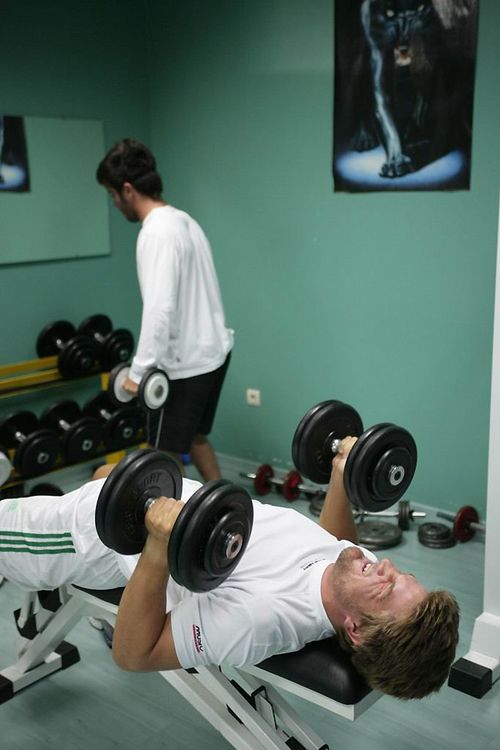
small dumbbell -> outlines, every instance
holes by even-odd
[[[132,355],[134,347],[134,339],[131,332],[126,329],[113,329],[113,324],[108,316],[101,314],[96,314],[84,320],[78,328],[78,332],[95,340],[97,344],[98,348],[97,354],[103,370],[110,371],[115,365],[129,361]]]
[[[409,487],[415,471],[417,459],[417,451],[414,439],[406,429],[389,423],[376,424],[364,432],[360,416],[353,408],[341,402],[332,400],[321,402],[309,410],[298,425],[292,442],[292,456],[297,470],[313,482],[325,484],[330,480],[332,462],[342,440],[349,435],[358,438],[348,455],[343,475],[346,494],[353,504],[364,510],[379,512],[388,508],[400,499]]]
[[[292,501],[298,499],[301,492],[312,494],[315,490],[302,484],[302,478],[299,472],[295,470],[288,472],[283,478],[279,478],[274,475],[274,470],[272,466],[268,464],[264,464],[258,467],[256,473],[240,473],[240,477],[252,480],[253,482],[255,493],[259,495],[266,495],[271,491],[273,486],[279,490],[285,499]]]
[[[413,510],[410,506],[409,502],[405,500],[401,500],[398,505],[398,511],[388,511],[372,512],[354,508],[353,513],[354,517],[362,521],[366,517],[378,517],[395,518],[397,519],[399,528],[404,531],[408,530],[410,527],[410,522],[419,519],[426,518],[426,512]]]
[[[107,393],[103,391],[88,401],[83,408],[84,414],[101,420],[103,427],[103,437],[105,445],[108,450],[117,450],[138,443],[144,424],[144,414],[139,408],[132,406],[124,406],[117,409],[111,402]]]
[[[49,324],[41,331],[37,339],[36,350],[39,358],[58,355],[58,368],[62,376],[66,378],[80,377],[91,373],[95,368],[97,353],[97,344],[92,338],[76,333],[75,327],[68,321],[60,320]]]
[[[34,413],[29,411],[21,411],[7,417],[0,422],[0,439],[7,447],[16,449],[13,461],[16,471],[22,476],[29,477],[44,473],[50,470],[57,460],[60,447],[58,436],[54,430],[40,428],[38,419]]]
[[[484,533],[486,532],[486,525],[479,522],[479,512],[472,506],[463,506],[454,514],[444,511],[437,511],[436,515],[441,518],[451,521],[453,524],[453,533],[455,538],[461,542],[465,542],[471,539],[477,531]]]
[[[41,415],[40,422],[43,426],[54,429],[59,433],[62,450],[65,460],[71,463],[83,461],[93,456],[98,450],[103,437],[103,429],[101,421],[94,417],[83,415],[78,404],[72,400],[62,400],[48,407]]]
[[[248,493],[242,488],[222,479],[208,482],[195,492],[183,506],[173,526],[168,545],[168,560],[170,574],[177,583],[192,591],[199,592],[209,591],[224,581],[237,566],[249,541],[253,520],[253,505]],[[102,487],[97,500],[95,515],[96,529],[100,539],[105,545],[123,555],[136,554],[143,549],[147,535],[145,517],[150,506],[161,496],[180,499],[182,492],[182,477],[176,462],[160,450],[140,449],[130,452],[110,473]]]
[[[141,380],[136,396],[123,388],[123,384],[129,375],[130,367],[125,364],[118,364],[111,371],[109,376],[108,393],[112,401],[117,405],[122,405],[135,400],[140,407],[150,411],[162,408],[166,401],[169,389],[169,384],[168,377],[164,371],[158,368],[151,368],[146,371]]]

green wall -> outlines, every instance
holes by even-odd
[[[151,105],[152,146],[159,157],[167,187],[167,199],[197,216],[212,242],[230,324],[236,329],[236,344],[214,436],[218,450],[251,459],[289,464],[290,444],[296,423],[310,406],[323,399],[338,398],[356,406],[367,425],[386,420],[402,424],[414,434],[419,448],[419,467],[409,496],[413,501],[454,509],[467,502],[485,509],[494,281],[498,208],[498,30],[500,6],[484,0],[481,7],[472,165],[471,192],[349,195],[333,193],[330,170],[332,144],[333,10],[331,0],[186,0],[166,6],[161,0],[151,0],[152,70]],[[245,388],[261,388],[262,407],[245,405]]]
[[[149,137],[149,105],[147,49],[143,14],[137,13],[138,4],[129,0],[87,0],[83,3],[72,0],[50,0],[42,3],[37,0],[5,0],[2,4],[2,19],[0,25],[0,108],[3,113],[47,117],[61,117],[95,119],[103,122],[106,146],[132,131],[145,140]],[[1,266],[0,363],[34,358],[37,333],[50,321],[63,318],[77,324],[90,314],[100,312],[107,313],[118,327],[127,327],[137,332],[140,304],[134,271],[135,227],[129,226],[114,209],[110,214],[112,244],[110,256]],[[86,388],[67,386],[62,389],[41,391],[28,398],[0,401],[0,414],[26,406],[38,412],[45,403],[91,388],[89,383]],[[23,232],[31,233],[32,243],[37,244],[43,241],[40,230],[27,213]],[[88,163],[89,174],[94,175],[97,163]],[[9,238],[9,249],[16,246],[16,234]],[[75,199],[74,211],[80,210]],[[108,199],[102,190],[105,205]]]
[[[167,200],[193,213],[212,240],[229,322],[236,330],[236,346],[213,437],[217,450],[252,460],[290,464],[290,442],[296,424],[309,406],[328,397],[353,403],[367,424],[392,420],[412,430],[419,447],[419,468],[409,496],[413,501],[454,509],[467,502],[485,508],[495,256],[498,213],[498,30],[500,5],[490,0],[481,2],[471,192],[349,195],[333,194],[331,176],[333,77],[333,17],[331,0],[88,0],[84,3],[73,0],[2,2],[0,89],[1,108],[5,113],[102,119],[107,146],[126,134],[147,140],[156,151],[165,180]],[[106,312],[119,325],[138,331],[140,310],[133,255],[137,229],[111,210],[111,254],[103,258],[1,266],[0,338],[2,363],[33,357],[36,334],[51,319],[68,318],[76,323],[91,312]],[[262,389],[262,407],[248,408],[243,397],[248,386]],[[50,394],[31,397],[35,408]],[[33,242],[40,241],[33,226]]]

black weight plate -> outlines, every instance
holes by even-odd
[[[135,407],[123,407],[112,414],[104,429],[104,437],[107,447],[115,450],[136,444],[140,438],[141,432],[144,426],[144,415],[141,410]]]
[[[65,399],[55,403],[45,409],[40,418],[40,424],[55,428],[55,429],[59,430],[63,429],[60,424],[60,421],[63,421],[70,425],[80,418],[81,414],[81,410],[77,402],[69,399]]]
[[[97,354],[97,345],[95,341],[89,337],[78,335],[69,340],[64,346],[58,357],[58,368],[62,376],[66,378],[71,378],[80,377],[89,374],[94,370]]]
[[[97,419],[90,417],[82,417],[73,423],[64,435],[62,442],[63,452],[66,460],[71,463],[75,463],[86,460],[96,454],[103,438],[103,428],[101,423]]]
[[[126,329],[117,329],[106,336],[100,355],[101,365],[105,371],[110,371],[115,365],[129,361],[132,356],[134,348],[134,339],[132,333]]]
[[[377,550],[389,548],[397,545],[401,542],[402,536],[402,531],[398,526],[383,521],[375,520],[364,520],[357,525],[359,544],[371,550]]]
[[[18,473],[24,477],[30,477],[46,473],[52,468],[58,458],[60,446],[58,436],[56,432],[48,429],[38,429],[31,433],[20,445],[17,449],[14,455],[14,465]]]
[[[411,516],[410,503],[406,500],[400,500],[398,507],[398,524],[400,528],[404,531],[409,530],[410,526]]]
[[[456,540],[455,539],[452,528],[441,523],[437,522],[427,522],[420,525],[418,531],[418,538],[421,544],[428,547],[438,549],[445,548],[449,548],[455,545]]]
[[[113,328],[111,319],[106,314],[96,314],[85,319],[78,327],[78,333],[97,339],[99,342],[99,338],[103,338],[111,332]]]
[[[162,496],[180,499],[182,490],[182,477],[176,462],[161,451],[145,448],[131,452],[114,468],[107,478],[100,492],[96,506],[95,519],[97,532],[103,544],[121,554],[138,554],[143,548],[147,534],[144,519],[144,504],[149,497],[156,498]]]
[[[411,483],[416,468],[417,456],[416,445],[410,433],[405,429],[389,423],[382,423],[371,428],[355,443],[347,461],[350,465],[350,473],[352,493],[350,497],[351,501],[362,509],[375,512],[385,510],[401,499]],[[399,476],[393,483],[389,480],[390,470],[393,465],[403,465],[404,475]]]
[[[353,446],[350,451],[345,464],[343,478],[346,493],[352,504],[362,510],[367,510],[358,501],[358,497],[363,488],[363,477],[361,477],[361,483],[357,474],[358,460],[363,451],[364,446],[377,434],[381,426],[379,423],[365,430]]]
[[[34,413],[30,411],[25,410],[9,415],[0,422],[0,433],[2,440],[6,443],[8,447],[15,447],[18,443],[18,439],[15,434],[19,433],[26,437],[40,426],[38,420]]]
[[[301,420],[295,432],[292,444],[292,455],[295,466],[300,473],[316,483],[325,484],[329,482],[331,473],[333,454],[331,448],[331,444],[334,439],[341,439],[350,435],[356,437],[362,434],[363,427],[360,415],[350,406],[334,399],[320,403],[310,409]]]
[[[41,482],[36,484],[31,487],[29,495],[32,496],[62,496],[64,493],[62,489],[58,486],[52,483],[45,482]]]
[[[103,420],[108,420],[115,410],[114,406],[106,392],[102,391],[95,396],[87,401],[82,410],[84,414]]]
[[[37,339],[36,346],[37,356],[41,358],[58,354],[63,344],[67,342],[75,333],[75,327],[68,321],[60,320],[49,324],[42,329]]]
[[[178,583],[195,592],[210,591],[224,581],[236,567],[248,544],[253,522],[253,506],[250,496],[246,490],[225,480],[212,480],[196,491],[183,508],[176,521],[169,540],[168,554],[170,573]],[[241,535],[241,544],[235,557],[228,560],[224,553],[226,536],[232,533]]]

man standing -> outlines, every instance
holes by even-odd
[[[131,139],[124,139],[111,148],[97,168],[97,181],[107,189],[115,205],[129,221],[142,223],[137,242],[137,270],[143,305],[140,334],[136,352],[124,388],[133,394],[137,392],[139,383],[147,368],[159,367],[168,374],[170,382],[168,399],[163,409],[148,415],[148,439],[151,444],[170,453],[181,463],[181,454],[189,452],[195,465],[205,481],[220,478],[220,471],[214,451],[207,437],[211,430],[220,394],[230,359],[234,332],[226,327],[223,306],[210,246],[201,228],[191,216],[167,203],[162,197],[163,183],[157,171],[155,157],[145,145]]]

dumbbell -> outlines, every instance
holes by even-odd
[[[12,465],[7,454],[7,451],[0,446],[0,486],[2,486],[9,478],[12,471]]]
[[[471,539],[477,531],[486,533],[486,525],[479,522],[479,512],[472,506],[462,506],[454,515],[445,511],[437,511],[436,516],[453,522],[453,533],[455,538],[461,542],[465,542]]]
[[[111,371],[109,376],[108,393],[111,399],[117,406],[137,400],[138,405],[147,410],[156,410],[161,408],[165,403],[168,395],[169,387],[168,377],[164,371],[158,368],[149,368],[142,377],[136,396],[123,388],[123,384],[129,375],[130,367],[126,364],[118,364]]]
[[[101,421],[94,417],[83,415],[79,405],[74,400],[62,400],[48,407],[42,414],[40,418],[41,425],[56,430],[59,434],[63,454],[66,460],[71,463],[83,461],[92,456],[96,453],[103,438],[103,427]]]
[[[413,510],[410,505],[409,501],[405,500],[400,500],[398,504],[398,511],[384,511],[374,512],[353,508],[353,517],[358,518],[362,521],[364,517],[373,517],[396,518],[400,529],[404,531],[408,530],[410,527],[410,522],[420,518],[426,518],[426,512]]]
[[[80,377],[88,374],[94,370],[97,354],[97,344],[92,338],[77,333],[73,324],[68,321],[60,320],[49,324],[39,333],[36,344],[37,357],[45,357],[58,355],[58,368],[62,376],[68,378]]]
[[[212,480],[200,488],[184,505],[174,524],[168,545],[168,561],[170,573],[176,582],[194,592],[210,591],[224,581],[237,566],[248,544],[253,522],[253,506],[249,494],[242,488],[226,480]],[[95,515],[97,533],[105,545],[123,555],[137,554],[143,549],[147,534],[144,518],[150,505],[161,496],[180,499],[182,491],[182,477],[176,462],[160,450],[146,448],[130,452],[109,474],[98,496]]]
[[[13,461],[16,471],[22,476],[29,477],[49,471],[55,463],[59,453],[60,446],[57,433],[53,430],[40,427],[39,422],[35,414],[30,411],[21,411],[4,418],[0,423],[0,441],[10,448],[16,448]]]
[[[373,511],[385,510],[400,499],[408,488],[414,475],[417,461],[417,449],[414,439],[407,430],[390,423],[381,423],[368,428],[364,433],[361,418],[354,408],[337,400],[322,401],[309,410],[301,420],[295,432],[292,444],[293,461],[298,471],[312,481],[324,485],[330,480],[332,462],[342,440],[348,436],[358,437],[347,458],[344,471],[344,484],[346,493],[351,502],[362,510]]]
[[[125,406],[118,409],[113,405],[107,393],[103,391],[86,403],[83,408],[84,415],[99,419],[103,427],[103,439],[107,450],[117,450],[137,443],[144,424],[144,414],[140,409],[134,406]]]
[[[294,470],[287,473],[284,478],[275,477],[273,467],[269,464],[264,464],[258,467],[256,473],[240,473],[240,477],[252,480],[256,494],[261,495],[265,495],[271,492],[273,485],[279,490],[285,499],[292,501],[298,499],[301,492],[311,494],[315,493],[313,489],[302,485],[302,478],[299,472]]]
[[[109,317],[103,314],[96,314],[85,319],[78,327],[78,332],[95,340],[98,346],[97,355],[102,367],[104,371],[109,371],[116,365],[120,363],[126,362],[131,358],[134,347],[134,339],[131,332],[126,329],[119,329],[113,330],[113,324]]]

